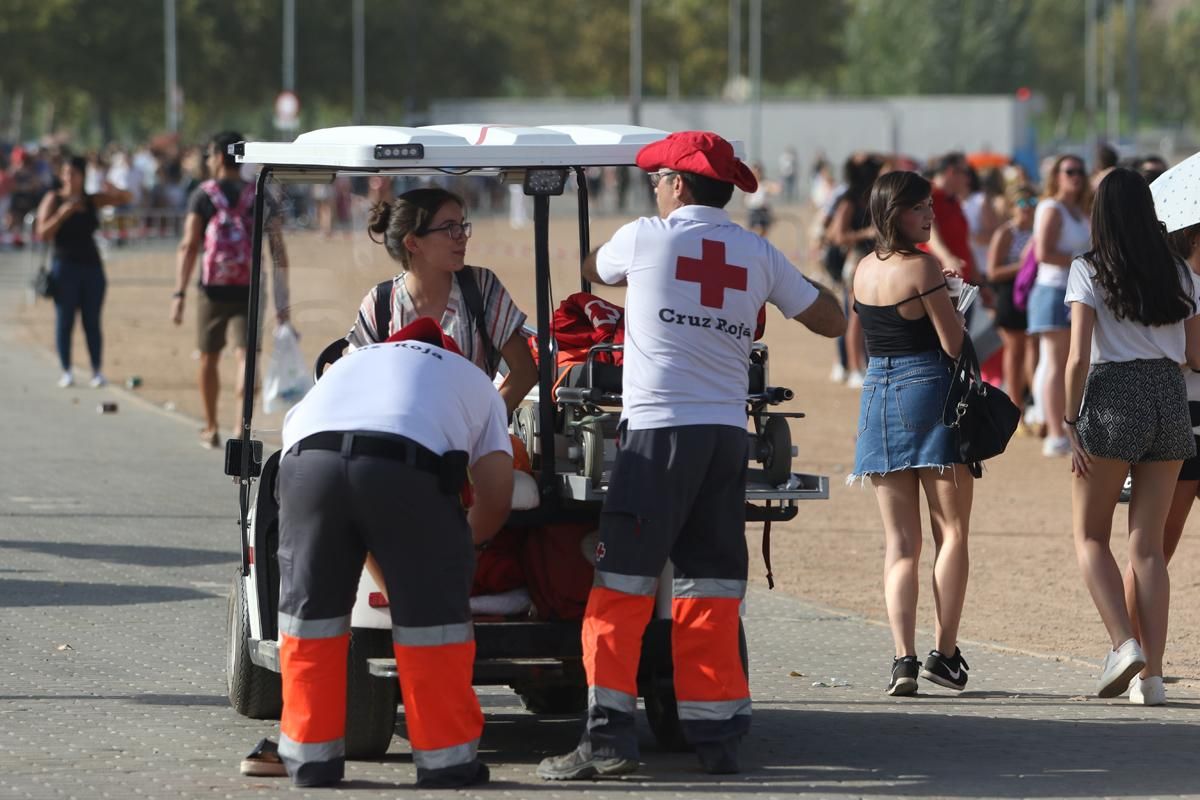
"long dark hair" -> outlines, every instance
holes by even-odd
[[[878,176],[870,193],[869,206],[870,217],[876,229],[875,255],[884,260],[893,254],[913,255],[919,252],[915,243],[903,239],[899,230],[898,219],[901,213],[930,197],[932,190],[930,182],[917,173],[908,171],[894,171]]]
[[[1162,326],[1180,322],[1195,312],[1190,269],[1185,269],[1169,244],[1164,226],[1157,219],[1154,203],[1148,184],[1137,172],[1124,168],[1117,168],[1110,171],[1099,185],[1091,215],[1092,249],[1081,256],[1096,270],[1096,280],[1105,292],[1104,302],[1117,319],[1126,319],[1150,326]],[[1181,269],[1188,285],[1181,284]]]

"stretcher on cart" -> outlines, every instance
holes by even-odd
[[[621,368],[613,363],[614,344],[591,346],[582,361],[560,372],[551,331],[550,202],[574,183],[580,260],[591,250],[586,167],[633,166],[639,148],[667,136],[665,131],[622,125],[569,125],[538,127],[447,125],[416,128],[372,126],[333,128],[304,133],[291,143],[240,143],[233,148],[239,163],[259,165],[248,328],[257,330],[262,290],[262,239],[267,195],[305,184],[328,184],[339,176],[478,176],[520,185],[533,202],[533,246],[536,287],[536,321],[529,331],[538,357],[539,381],[513,418],[513,433],[524,444],[533,465],[523,501],[515,506],[509,523],[526,527],[573,523],[597,524],[611,469],[621,398]],[[281,707],[277,631],[279,591],[277,478],[280,452],[263,459],[262,443],[252,436],[253,397],[245,398],[241,436],[226,443],[226,472],[239,481],[241,563],[234,577],[229,602],[228,694],[237,712],[255,718],[277,718]],[[475,685],[511,685],[532,713],[580,713],[587,705],[578,620],[489,619],[476,621]],[[798,501],[828,498],[828,477],[791,472],[794,449],[788,421],[804,414],[774,408],[793,399],[791,390],[770,385],[767,346],[755,343],[751,351],[746,399],[751,470],[746,493],[747,521],[784,521],[796,516]],[[391,622],[384,596],[364,572],[352,616],[345,753],[351,758],[375,758],[387,751],[395,729],[399,691],[391,648]],[[684,747],[675,707],[670,648],[670,577],[660,582],[655,614],[646,631],[638,680],[651,728],[663,748]],[[254,386],[258,365],[254,348],[248,348],[245,383]],[[338,339],[317,358],[317,371],[345,345]]]

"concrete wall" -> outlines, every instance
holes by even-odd
[[[842,100],[764,100],[761,112],[761,158],[770,177],[776,173],[780,155],[788,145],[796,149],[802,174],[815,157],[822,153],[837,165],[857,149],[902,154],[921,160],[952,150],[988,150],[1011,154],[1030,145],[1027,106],[1008,96],[923,96]],[[595,123],[627,123],[630,118],[626,102],[558,99],[539,100],[479,99],[434,102],[430,112],[430,123],[475,122],[526,124]],[[744,140],[750,158],[754,158],[752,108],[751,104],[705,100],[690,101],[644,100],[641,118],[642,125],[668,130],[700,129],[713,130],[728,138]]]

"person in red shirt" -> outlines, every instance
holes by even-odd
[[[933,185],[932,202],[935,217],[929,244],[922,248],[937,257],[943,268],[957,273],[967,282],[974,283],[975,268],[970,243],[968,223],[959,199],[966,194],[968,178],[967,163],[962,153],[951,153],[938,158],[935,163],[931,180]]]

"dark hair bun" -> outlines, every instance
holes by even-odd
[[[393,207],[391,203],[387,201],[381,201],[372,205],[368,211],[367,220],[367,228],[370,233],[382,234],[386,233],[391,218]]]

